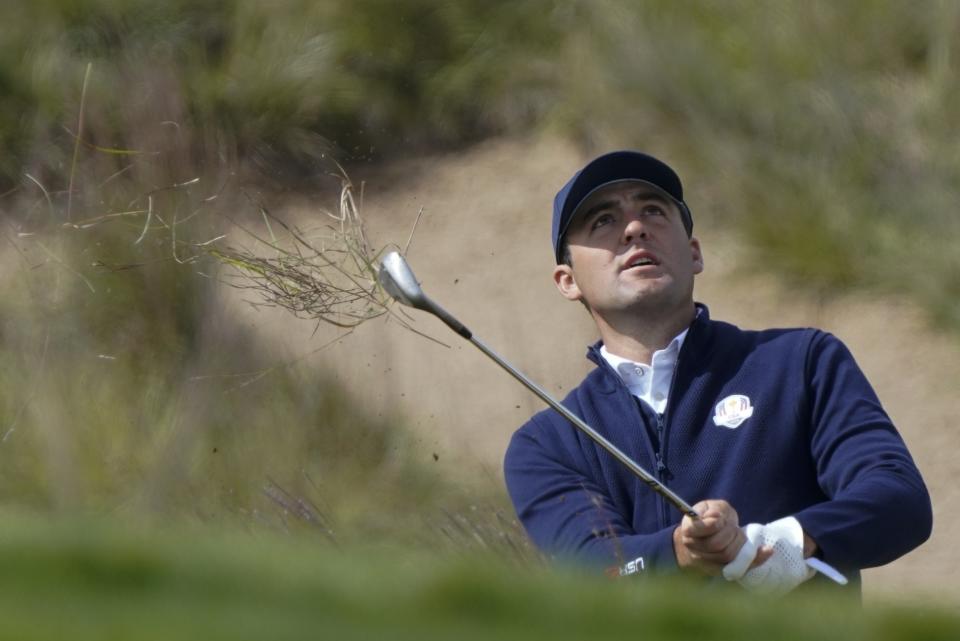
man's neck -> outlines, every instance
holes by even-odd
[[[604,345],[608,352],[638,363],[650,364],[654,352],[666,348],[675,337],[689,327],[696,314],[696,309],[691,300],[689,306],[685,306],[670,313],[648,314],[640,312],[608,320],[594,313],[594,318]]]

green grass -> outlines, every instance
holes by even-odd
[[[861,612],[855,604],[815,595],[780,601],[749,598],[738,592],[667,582],[613,581],[540,566],[524,566],[479,554],[455,555],[364,545],[333,548],[307,536],[254,536],[172,528],[134,529],[115,521],[65,519],[51,521],[7,513],[0,531],[0,637],[20,640],[65,639],[304,639],[478,639],[503,638],[559,640],[592,638],[707,639],[778,638],[788,640],[872,640],[954,639],[960,631],[960,619],[943,611],[873,606]]]

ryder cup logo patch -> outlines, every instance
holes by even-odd
[[[743,395],[730,395],[723,399],[716,405],[713,420],[716,425],[732,429],[736,428],[740,425],[753,414],[753,408],[748,397]]]

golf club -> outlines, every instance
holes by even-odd
[[[623,464],[653,490],[662,496],[684,514],[694,519],[700,518],[690,504],[663,484],[593,428],[557,401],[543,389],[507,362],[473,334],[468,328],[425,294],[408,264],[399,252],[393,251],[386,254],[381,262],[378,274],[379,282],[388,294],[402,304],[433,314],[459,335],[469,341],[551,407],[562,415],[578,429]],[[846,578],[831,566],[816,558],[810,558],[805,560],[808,566],[824,574],[838,583],[846,584]]]

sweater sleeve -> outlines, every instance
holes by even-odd
[[[629,564],[629,573],[636,571],[666,573],[677,570],[672,538],[674,526],[649,534],[637,534],[633,532],[627,519],[597,485],[571,462],[553,439],[546,445],[536,437],[536,418],[515,433],[506,452],[504,467],[507,488],[521,522],[537,547],[554,556],[580,563],[609,569]]]
[[[839,340],[829,334],[819,333],[813,339],[807,360],[808,407],[811,421],[811,449],[820,485],[829,500],[804,509],[795,515],[805,531],[814,539],[826,561],[841,568],[860,569],[885,564],[907,553],[929,537],[932,526],[931,502],[925,485],[905,445],[849,351]]]

